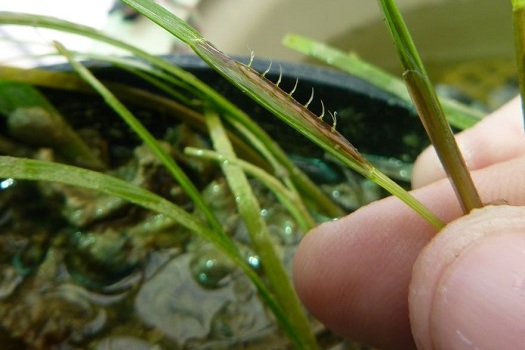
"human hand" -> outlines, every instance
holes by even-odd
[[[519,100],[515,99],[493,115],[457,137],[483,202],[488,203],[504,200],[514,207],[504,206],[486,207],[459,219],[461,211],[449,182],[444,176],[432,151],[425,151],[415,165],[413,194],[446,222],[457,219],[432,240],[437,231],[398,200],[391,197],[371,204],[342,219],[321,225],[304,238],[294,259],[294,281],[300,297],[314,315],[337,333],[383,348],[410,349],[416,345],[423,349],[491,348],[514,349],[524,345],[525,297],[525,209],[518,206],[525,206],[525,145]]]

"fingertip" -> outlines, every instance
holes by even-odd
[[[412,265],[419,251],[426,243],[433,233],[433,228],[395,198],[389,198],[370,205],[344,218],[324,224],[307,234],[299,246],[294,259],[293,279],[300,298],[314,316],[335,332],[351,339],[360,341],[384,348],[394,348],[409,349],[413,344],[408,319],[407,289]],[[419,234],[412,234],[413,227]]]
[[[329,228],[325,229],[326,224],[322,224],[309,232],[301,241],[293,259],[293,281],[296,291],[303,302],[309,307],[316,302],[317,298],[315,296],[319,293],[316,288],[319,275],[327,276],[318,269],[324,267],[318,261],[323,259],[322,252],[330,248],[326,246],[327,241],[322,237]]]
[[[525,207],[496,206],[481,209],[451,223],[427,245],[415,263],[410,286],[409,303],[411,326],[416,343],[420,349],[456,349],[476,347],[483,348],[517,348],[522,339],[521,326],[525,312],[525,300],[523,296],[525,285]]]

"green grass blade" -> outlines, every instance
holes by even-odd
[[[523,119],[525,120],[525,0],[512,0],[513,15],[514,38],[515,42],[516,60],[518,71],[518,77],[522,106]]]
[[[204,236],[217,244],[224,243],[217,239],[216,235],[199,220],[195,217],[169,201],[153,193],[122,180],[99,172],[68,165],[44,161],[4,156],[0,156],[0,178],[10,178],[27,180],[56,182],[92,190],[122,198],[152,211],[163,214],[173,219],[182,226],[195,233],[203,232]],[[231,247],[222,246],[230,250]]]
[[[301,36],[293,34],[288,34],[283,39],[283,44],[288,47],[309,56],[319,60],[329,65],[342,70],[394,95],[407,103],[412,104],[412,100],[404,82],[395,76],[361,59],[355,54],[346,53],[323,43]],[[445,98],[440,98],[443,108],[448,119],[452,126],[461,129],[465,129],[472,126],[484,117],[483,113],[477,110],[462,104],[456,101]]]
[[[167,74],[159,69],[133,59],[119,57],[87,54],[83,53],[71,52],[74,57],[101,62],[108,63],[117,68],[128,72],[136,76],[149,83],[153,86],[164,92],[169,96],[186,106],[196,107],[196,99],[194,95],[198,95],[198,92],[192,90],[191,86],[170,75]],[[193,93],[192,97],[187,95],[190,91]]]
[[[289,278],[276,252],[267,226],[261,214],[261,209],[254,193],[242,168],[226,160],[221,163],[221,167],[230,188],[236,200],[236,205],[249,233],[253,249],[260,258],[264,273],[275,296],[288,320],[278,320],[283,330],[294,344],[297,349],[318,349],[317,343]],[[206,117],[210,134],[215,150],[229,158],[235,159],[236,157],[219,117],[215,112],[207,112]]]
[[[400,59],[405,71],[404,76],[407,86],[422,122],[450,180],[460,203],[465,213],[482,206],[481,201],[446,118],[438,98],[428,76],[404,21],[394,1],[390,0],[379,0]]]

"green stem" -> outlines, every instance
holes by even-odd
[[[432,86],[426,76],[422,75],[417,71],[407,71],[404,75],[407,85],[412,96],[414,96],[414,103],[419,114],[424,120],[423,124],[447,174],[465,214],[469,213],[473,209],[482,207],[482,203],[465,162],[448,123],[447,123],[442,111],[437,107],[439,103],[435,94],[430,94],[433,90]]]
[[[231,190],[236,199],[236,203],[240,214],[248,230],[253,249],[260,256],[265,276],[268,280],[270,287],[288,320],[278,319],[279,323],[298,349],[317,349],[318,346],[300,302],[288,276],[277,254],[268,229],[260,214],[261,210],[256,198],[246,177],[243,170],[238,166],[225,160],[221,166]],[[213,111],[205,114],[210,134],[215,150],[229,158],[235,159],[236,156],[227,137],[219,116]],[[290,323],[293,327],[289,328]]]
[[[403,202],[438,230],[442,229],[445,225],[439,217],[438,217],[413,196],[409,193],[397,183],[384,174],[367,161],[366,163],[366,167],[356,167],[353,161],[343,154],[333,154],[337,159],[350,168],[358,173],[371,180],[386,190],[391,194],[395,196]]]
[[[522,106],[523,119],[525,120],[525,0],[512,0],[513,14],[513,21],[515,45],[516,60],[518,71],[518,77]]]
[[[375,175],[375,181],[383,187],[385,188],[387,187],[391,189],[390,192],[401,200],[421,216],[425,218],[432,226],[439,230],[443,229],[445,225],[439,218],[420,202],[410,195],[406,196],[406,191],[391,179],[382,173],[378,171]]]
[[[449,178],[464,212],[467,213],[474,209],[482,206],[481,200],[478,194],[469,172],[444,113],[438,98],[428,76],[404,21],[396,5],[394,0],[379,0],[395,44],[400,59],[405,70],[404,77],[411,96],[422,122],[442,164]]]

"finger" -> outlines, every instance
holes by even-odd
[[[294,281],[299,295],[307,307],[318,319],[337,332],[353,339],[360,340],[384,348],[407,348],[413,344],[408,319],[408,288],[413,264],[420,251],[435,233],[435,229],[395,198],[388,198],[369,205],[342,219],[322,225],[308,234],[301,243],[294,260]],[[514,205],[525,205],[525,180],[521,175],[525,166],[525,159],[519,158],[474,172],[473,177],[485,202],[503,199]],[[442,180],[412,193],[446,222],[461,216],[461,212],[448,180]]]
[[[500,109],[471,128],[458,134],[456,138],[469,169],[474,170],[481,169],[487,166],[521,156],[525,155],[525,139],[521,109],[521,102],[519,98],[515,98]],[[444,171],[433,147],[424,150],[416,161],[412,177],[412,188],[418,188],[445,177]]]
[[[525,312],[525,300],[523,296],[525,276],[525,207],[498,206],[480,209],[451,223],[427,245],[415,263],[409,297],[410,313],[413,333],[419,349],[517,349],[523,347],[523,323]]]

